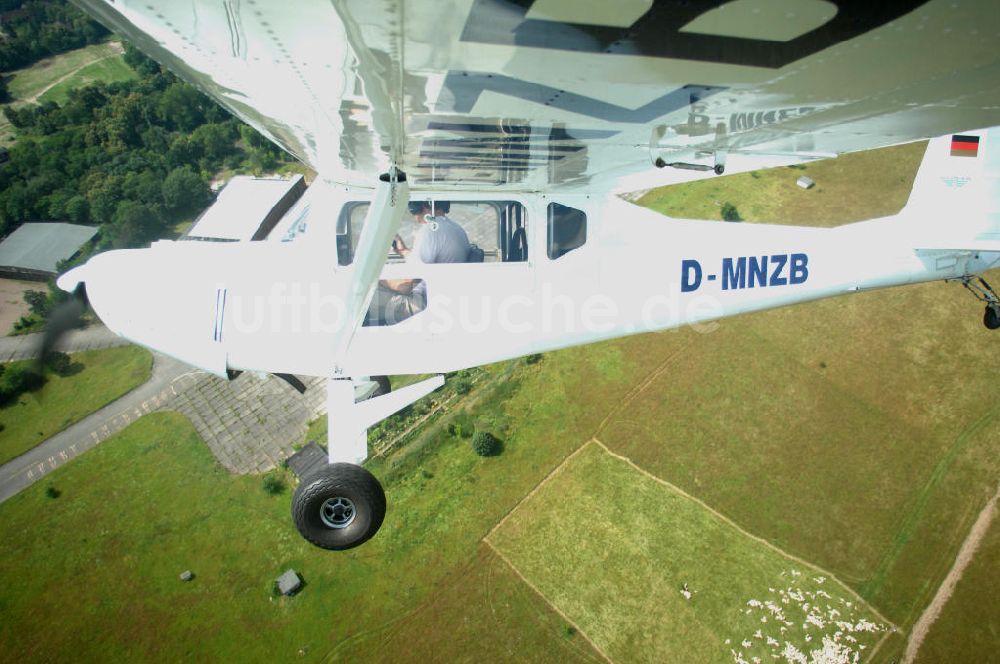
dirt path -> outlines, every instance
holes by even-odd
[[[944,606],[950,598],[957,583],[976,552],[996,513],[997,504],[1000,499],[1000,485],[997,491],[981,512],[962,545],[951,569],[932,600],[915,624],[909,636],[902,664],[912,664],[930,628],[939,616]]]

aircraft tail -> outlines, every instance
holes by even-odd
[[[915,179],[909,200],[900,215],[900,220],[906,224],[908,233],[914,233],[917,248],[1000,251],[1000,126],[988,129],[951,134],[930,140]]]

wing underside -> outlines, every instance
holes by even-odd
[[[889,3],[813,0],[735,0],[731,1],[635,0],[605,3],[550,0],[299,0],[290,4],[256,0],[75,0],[79,5],[331,181],[373,186],[376,175],[394,163],[407,172],[414,187],[548,191],[563,188],[602,192],[622,185],[623,178],[655,174],[653,182],[664,184],[704,176],[713,165],[724,162],[727,172],[791,163],[1000,123],[1000,54],[995,47],[1000,18],[989,2],[908,1]],[[656,172],[655,161],[676,166]]]

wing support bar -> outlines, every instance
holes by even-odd
[[[327,409],[328,425],[328,445],[329,463],[343,462],[361,464],[368,457],[367,429],[382,420],[429,394],[444,384],[444,376],[438,375],[381,396],[374,397],[360,402],[355,402],[355,392],[352,380],[346,378],[328,379]]]
[[[365,221],[355,254],[352,268],[353,272],[346,296],[346,314],[348,323],[334,340],[334,357],[339,359],[344,356],[356,332],[361,326],[370,303],[379,277],[385,263],[391,243],[399,228],[400,222],[408,204],[409,192],[405,174],[393,168],[390,172],[380,176],[374,199]]]

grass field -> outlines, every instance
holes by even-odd
[[[46,385],[38,392],[24,394],[15,402],[0,409],[0,421],[5,427],[0,433],[0,463],[5,463],[145,382],[151,375],[152,355],[144,349],[136,346],[127,346],[71,354],[72,361],[83,366],[78,374],[63,377],[48,372]],[[32,361],[12,364],[32,365]]]
[[[137,75],[118,55],[111,55],[82,67],[66,78],[53,85],[38,97],[38,102],[45,102],[51,101],[61,105],[68,99],[70,93],[74,90],[95,82],[117,82],[136,79]]]
[[[476,458],[465,439],[442,436],[420,461],[393,458],[373,466],[386,482],[391,511],[379,536],[363,548],[334,557],[301,541],[288,516],[288,496],[267,497],[258,477],[231,476],[221,469],[185,419],[170,413],[149,415],[78,460],[54,471],[45,482],[62,492],[58,499],[47,499],[42,482],[0,505],[0,519],[6,554],[0,564],[0,583],[11,589],[0,598],[5,619],[0,627],[0,641],[15,659],[93,661],[125,658],[162,661],[188,659],[287,660],[302,650],[304,661],[356,661],[356,648],[362,648],[365,661],[400,661],[399,651],[452,652],[457,658],[491,652],[500,659],[512,649],[537,652],[537,661],[598,659],[583,641],[561,636],[565,624],[539,599],[525,592],[515,577],[479,542],[485,533],[536,479],[530,469],[534,464],[556,464],[568,448],[509,444],[501,460]],[[308,586],[296,599],[271,599],[272,580],[290,565],[302,573]],[[481,622],[459,624],[427,622],[444,615],[480,618]],[[60,614],[60,629],[54,635],[40,617]],[[422,633],[416,642],[398,643],[391,638],[406,631]],[[185,569],[193,570],[197,578],[186,586],[176,578]],[[23,579],[28,570],[47,570]]]
[[[995,518],[975,557],[955,589],[954,593],[924,641],[916,659],[917,664],[936,664],[942,662],[989,662],[998,660],[997,648],[1000,643],[1000,624],[997,620],[997,599],[1000,595],[1000,578],[997,573],[1000,568],[1000,520]]]
[[[748,661],[788,652],[809,653],[823,648],[849,655],[871,648],[890,626],[828,574],[790,558],[765,543],[751,537],[689,497],[647,475],[591,441],[491,534],[487,540],[613,661],[690,662]]]
[[[784,223],[816,227],[827,227],[894,214],[903,206],[908,198],[917,165],[922,158],[927,143],[920,142],[883,149],[847,155],[837,159],[819,161],[795,166],[743,173],[721,178],[710,178],[683,185],[650,190],[636,202],[674,218],[720,219],[721,206],[727,202],[734,204],[745,221]],[[812,178],[817,184],[807,191],[794,185],[803,174]]]
[[[16,100],[25,101],[33,99],[57,83],[99,60],[119,56],[121,52],[120,44],[110,43],[95,44],[45,59],[27,68],[13,72],[8,84],[9,93]]]

